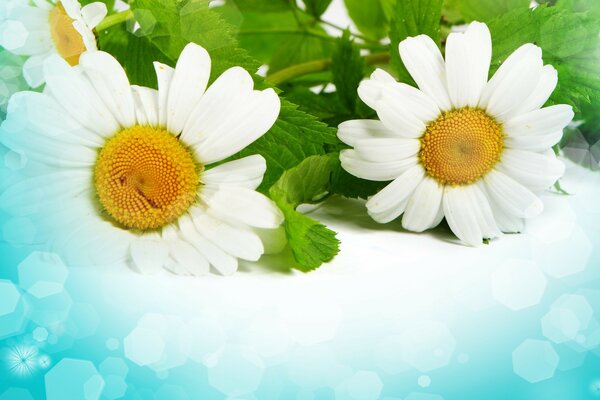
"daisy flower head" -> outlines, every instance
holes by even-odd
[[[525,44],[513,52],[488,81],[492,50],[491,36],[486,24],[473,21],[464,32],[452,32],[447,39],[445,60],[433,40],[425,35],[405,39],[398,45],[402,61],[417,84],[418,88],[399,82],[382,70],[376,70],[369,79],[362,82],[359,88],[359,97],[378,113],[379,120],[350,120],[339,125],[338,138],[354,148],[340,152],[341,165],[350,173],[363,179],[392,182],[366,202],[368,213],[376,222],[387,223],[402,215],[402,225],[407,230],[419,232],[435,227],[445,218],[455,235],[465,243],[471,245],[482,244],[482,239],[499,237],[502,232],[520,232],[523,228],[523,220],[540,214],[544,206],[535,193],[550,187],[564,173],[564,166],[551,149],[561,138],[563,128],[573,119],[573,111],[569,105],[558,105],[542,108],[557,84],[557,72],[551,65],[543,65],[541,49],[533,44]]]
[[[123,67],[108,53],[97,51],[82,53],[78,67],[72,67],[57,55],[44,62],[45,93],[23,92],[11,97],[7,119],[2,127],[2,142],[12,150],[25,155],[32,165],[43,165],[42,172],[8,189],[0,199],[1,203],[13,205],[13,213],[25,215],[43,201],[48,226],[62,228],[53,244],[60,250],[73,254],[85,253],[86,261],[104,263],[127,260],[140,270],[152,272],[165,268],[175,273],[197,275],[209,272],[211,266],[223,275],[237,271],[238,259],[256,261],[265,252],[261,236],[265,230],[277,229],[283,221],[282,213],[270,199],[255,191],[261,182],[266,169],[265,159],[257,154],[227,162],[222,161],[243,149],[267,132],[277,119],[281,103],[273,89],[254,90],[252,76],[240,66],[226,71],[207,88],[211,67],[211,59],[205,49],[195,44],[188,44],[182,52],[175,68],[155,62],[159,90],[130,85]]]
[[[77,65],[81,54],[87,50],[97,50],[96,39],[93,30],[103,19],[107,13],[106,4],[99,2],[92,3],[82,7],[77,0],[8,0],[0,11],[0,46],[15,54],[29,57],[23,66],[23,74],[29,85],[34,88],[44,83],[43,72],[43,64],[45,59],[54,54],[58,54],[71,65]]]

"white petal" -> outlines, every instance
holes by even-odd
[[[238,265],[238,260],[234,257],[224,251],[199,233],[196,229],[190,216],[187,215],[179,219],[179,225],[181,229],[181,232],[185,239],[197,249],[217,271],[224,275],[229,275],[237,271]]]
[[[376,181],[386,181],[393,180],[418,163],[418,159],[414,157],[402,160],[389,162],[371,162],[363,159],[357,151],[353,150],[342,150],[340,153],[340,160],[343,168],[351,174],[360,178]]]
[[[385,127],[381,121],[377,120],[350,120],[343,122],[339,125],[337,135],[341,141],[351,146],[355,146],[356,142],[361,139],[378,138],[396,138],[401,136]]]
[[[390,99],[397,105],[405,108],[418,119],[423,122],[428,123],[436,119],[440,114],[440,110],[436,103],[426,94],[420,90],[404,83],[395,83],[387,86],[382,97],[385,99]]]
[[[420,89],[436,102],[439,108],[444,111],[450,110],[452,106],[446,87],[445,64],[439,49],[432,39],[425,35],[420,35],[415,37],[410,37],[402,41],[399,45],[399,50],[401,58],[408,71],[415,81]]]
[[[96,51],[97,49],[96,37],[89,27],[81,20],[75,20],[72,24],[76,31],[80,34],[85,46],[88,51]]]
[[[571,106],[560,104],[532,111],[512,118],[504,124],[504,130],[508,137],[504,140],[507,147],[534,151],[538,152],[546,150],[558,142],[562,136],[562,131],[572,119],[574,115]]]
[[[96,2],[84,6],[81,10],[81,14],[85,22],[90,29],[94,28],[104,19],[107,14],[107,8],[105,4],[101,2]]]
[[[387,128],[396,132],[403,137],[408,138],[417,138],[423,135],[426,128],[425,123],[417,118],[411,110],[404,107],[403,103],[398,103],[389,93],[384,91],[382,94],[382,99],[377,102],[375,109],[380,119]]]
[[[444,215],[453,233],[464,243],[473,246],[477,246],[482,244],[483,234],[478,216],[476,211],[477,201],[472,190],[474,186],[470,185],[471,186],[446,187],[444,191],[443,200]]]
[[[482,93],[479,106],[485,109],[493,116],[503,121],[510,117],[511,113],[521,105],[523,101],[529,97],[536,87],[539,81],[543,65],[540,48],[530,43],[522,46],[511,54],[499,68],[487,84]]]
[[[386,223],[391,221],[403,213],[407,204],[409,197],[424,178],[424,170],[420,165],[416,165],[397,178],[374,196],[370,197],[366,204],[369,215],[376,221],[382,223]]]
[[[80,18],[81,14],[81,6],[78,0],[62,0],[60,1],[66,12],[68,16],[72,19],[76,19]]]
[[[195,247],[185,241],[180,239],[169,242],[169,252],[171,256],[178,263],[178,267],[175,273],[180,273],[198,276],[208,274],[210,269],[209,264],[203,255],[199,253]]]
[[[266,133],[273,125],[277,119],[280,109],[280,99],[272,88],[261,91],[253,91],[245,100],[244,104],[240,104],[228,110],[224,109],[216,110],[204,122],[212,128],[205,130],[206,134],[194,147],[200,160],[208,164],[222,160],[240,151]]]
[[[383,70],[378,68],[371,74],[370,79],[367,79],[361,82],[358,88],[358,94],[362,101],[374,110],[376,103],[380,98],[382,90],[388,85],[396,83],[396,81],[390,74]]]
[[[22,216],[29,215],[47,210],[49,205],[63,205],[71,199],[88,190],[92,177],[90,171],[80,169],[78,170],[67,170],[59,172],[37,176],[21,180],[7,188],[0,196],[0,208],[12,215]]]
[[[219,190],[204,194],[201,192],[200,197],[209,207],[213,211],[221,217],[225,219],[259,228],[276,228],[282,223],[284,218],[282,213],[279,209],[272,201],[262,194],[252,190],[230,186],[223,186]]]
[[[104,138],[84,127],[68,115],[68,113],[57,103],[55,99],[43,93],[31,92],[19,92],[11,97],[8,108],[9,112],[9,117],[18,118],[25,118],[27,126],[26,132],[22,132],[23,137],[22,143],[36,145],[35,135],[39,135],[71,145],[81,145],[96,148],[101,147],[104,143]],[[35,119],[30,117],[35,115]]]
[[[421,232],[430,228],[437,219],[441,208],[443,187],[433,179],[429,177],[425,177],[408,200],[407,206],[402,218],[402,225],[405,229],[416,232]]]
[[[46,61],[44,65],[44,73],[47,87],[56,99],[74,119],[84,126],[102,136],[106,136],[119,131],[119,125],[117,121],[109,110],[104,104],[90,83],[82,74],[79,69],[70,67],[63,59],[57,56],[51,56]]]
[[[468,106],[476,107],[487,81],[492,52],[490,31],[484,23],[472,22],[465,33],[451,33],[448,37],[446,44],[446,75],[449,94],[453,104],[457,108]]]
[[[250,189],[253,190],[257,188],[262,181],[266,168],[266,160],[260,155],[252,155],[243,158],[225,163],[210,169],[204,172],[201,177],[202,183],[212,186],[230,186]]]
[[[157,77],[158,89],[158,102],[159,122],[159,126],[163,127],[167,127],[167,102],[172,79],[174,73],[174,69],[168,65],[157,62],[153,63]]]
[[[134,265],[138,271],[143,273],[154,274],[160,271],[166,263],[166,261],[169,255],[169,245],[157,234],[144,234],[130,244],[130,255]]]
[[[229,254],[235,257],[251,261],[256,261],[260,258],[264,251],[263,245],[259,237],[249,229],[231,225],[208,214],[198,207],[194,207],[190,211],[192,218],[197,230],[214,244]]]
[[[503,172],[528,188],[532,190],[537,191],[546,189],[555,183],[564,173],[566,165],[553,154],[549,156],[533,152],[513,149],[505,149],[500,163],[497,167],[498,170]]]
[[[542,72],[538,83],[536,87],[533,91],[521,105],[514,110],[513,115],[517,115],[529,112],[541,108],[546,102],[556,87],[558,80],[558,75],[556,69],[550,65],[546,65],[542,68]]]
[[[43,65],[45,60],[49,55],[49,53],[45,53],[29,57],[23,65],[23,76],[31,88],[36,88],[44,83],[44,78]]]
[[[524,220],[509,213],[495,201],[493,197],[489,195],[487,190],[485,184],[480,185],[480,189],[486,194],[496,222],[498,227],[502,232],[507,233],[519,233],[523,232],[524,228]]]
[[[389,138],[380,138],[378,139],[360,139],[354,144],[355,149],[364,160],[374,162],[386,162],[397,161],[416,156],[420,148],[420,141],[415,139]]]
[[[468,188],[472,194],[474,202],[476,206],[473,211],[477,214],[479,225],[484,238],[490,239],[498,237],[502,235],[502,233],[499,229],[493,214],[488,196],[484,185],[482,181],[480,181]]]
[[[84,52],[80,58],[79,64],[96,90],[102,100],[122,127],[129,127],[135,125],[136,120],[135,113],[134,101],[130,85],[126,74],[123,68],[113,56],[107,53],[100,51]]]
[[[179,135],[182,131],[192,111],[196,106],[204,94],[210,76],[211,66],[211,60],[207,51],[202,47],[194,43],[189,43],[184,49],[180,55],[170,85],[167,103],[167,127],[169,131],[175,135]]]
[[[506,212],[519,218],[530,218],[540,214],[543,210],[543,204],[539,198],[527,188],[501,172],[492,170],[484,178],[487,191],[491,198]]]
[[[131,88],[135,104],[135,107],[137,124],[142,125],[147,125],[155,127],[159,126],[158,103],[158,91],[154,89],[133,85],[132,84]]]

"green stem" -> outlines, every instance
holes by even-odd
[[[368,38],[360,34],[354,33],[355,32],[350,32],[351,35],[368,43],[381,45],[378,41]],[[346,30],[346,29],[342,27],[320,18],[317,21],[325,25],[329,26],[342,32]]]
[[[332,58],[325,58],[294,65],[283,69],[267,76],[266,81],[275,86],[293,79],[300,76],[312,73],[324,71],[328,69],[332,62]],[[375,65],[389,62],[391,56],[386,52],[379,53],[373,53],[365,56],[364,59],[366,64],[371,65]]]
[[[128,10],[110,15],[104,18],[96,27],[96,31],[102,31],[126,21],[132,19],[134,16],[133,11],[129,10]]]

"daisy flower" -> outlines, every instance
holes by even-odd
[[[541,49],[533,44],[525,44],[512,53],[488,82],[492,48],[490,32],[485,24],[473,21],[463,33],[451,33],[447,40],[445,61],[433,40],[425,35],[405,39],[398,45],[402,61],[417,84],[419,89],[396,81],[384,71],[378,70],[359,86],[359,95],[364,102],[376,111],[380,120],[353,120],[339,125],[338,138],[354,148],[340,152],[341,165],[350,173],[363,179],[392,182],[366,202],[368,213],[376,222],[387,223],[402,215],[402,226],[407,230],[420,232],[436,226],[445,218],[453,232],[466,244],[477,245],[485,238],[496,238],[503,232],[520,232],[523,228],[523,220],[540,214],[544,206],[536,193],[549,187],[564,173],[564,165],[556,157],[551,149],[561,138],[563,129],[574,116],[569,105],[558,105],[542,108],[557,84],[557,72],[551,65],[543,65]]]
[[[0,199],[1,203],[17,203],[16,214],[25,214],[41,202],[50,221],[46,225],[65,231],[55,242],[56,247],[102,257],[108,255],[117,260],[129,260],[140,270],[152,272],[165,268],[175,273],[197,275],[207,273],[211,266],[223,275],[237,271],[238,259],[257,261],[263,253],[262,230],[277,229],[283,221],[282,213],[272,201],[255,190],[261,182],[266,169],[265,159],[258,154],[224,163],[220,162],[243,149],[267,132],[277,119],[280,108],[279,98],[272,89],[254,90],[252,76],[240,66],[226,71],[207,89],[212,62],[206,50],[190,43],[182,52],[175,68],[155,62],[159,90],[131,85],[121,65],[108,53],[98,51],[82,53],[78,67],[71,67],[59,56],[51,57],[44,65],[45,93],[23,92],[11,97],[7,119],[2,127],[2,142],[14,151],[24,154],[30,162],[44,166],[37,175],[10,188]],[[51,204],[59,205],[54,212]]]
[[[78,0],[31,0],[8,0],[0,11],[0,46],[15,54],[29,57],[23,67],[23,74],[29,85],[34,88],[44,83],[43,74],[43,64],[45,59],[54,54],[58,54],[71,65],[77,65],[80,55],[87,50],[97,50],[95,35],[92,30],[103,20],[107,13],[106,4],[99,2],[91,3],[82,8]]]

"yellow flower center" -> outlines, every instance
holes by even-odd
[[[466,107],[443,113],[434,121],[427,125],[425,133],[421,139],[420,160],[428,175],[444,185],[467,185],[477,181],[492,169],[499,160],[504,146],[502,126],[484,111],[480,109]]]
[[[97,195],[102,206],[113,219],[127,228],[143,230],[159,228],[179,218],[195,202],[199,186],[199,177],[202,167],[196,163],[192,154],[179,140],[164,129],[142,126],[135,126],[121,131],[107,141],[97,157],[94,173],[94,183]]]
[[[74,28],[73,24],[74,20],[68,16],[62,4],[59,1],[50,12],[49,18],[50,26],[50,33],[58,53],[62,57],[71,65],[74,66],[78,64],[80,56],[86,49],[83,39],[80,33]]]

